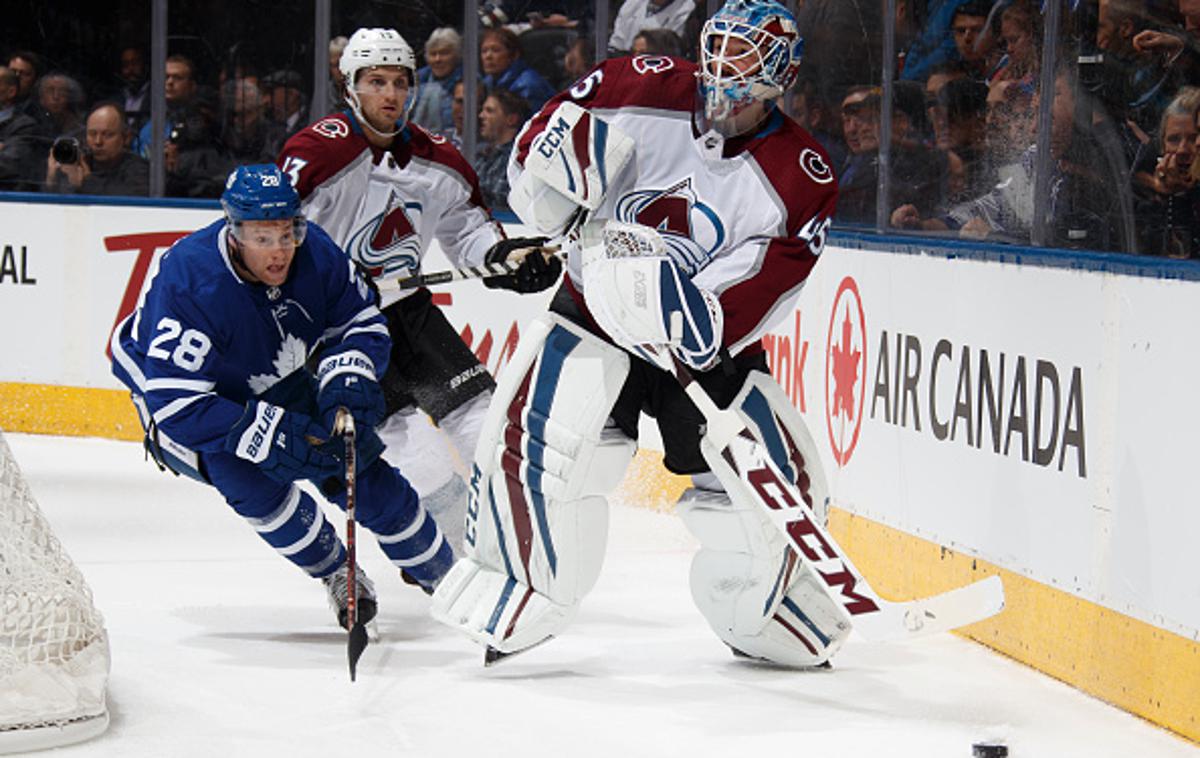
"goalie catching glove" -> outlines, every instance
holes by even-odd
[[[512,274],[488,277],[484,281],[486,286],[493,289],[502,288],[525,294],[539,292],[555,285],[561,276],[563,266],[558,255],[547,255],[542,246],[547,242],[546,236],[532,238],[517,238],[500,240],[486,253],[485,262],[489,264],[502,263],[520,263]]]
[[[586,305],[597,323],[617,344],[642,357],[658,363],[643,347],[668,348],[688,367],[699,371],[709,369],[718,358],[723,332],[723,312],[715,295],[696,286],[665,253],[665,247],[656,231],[645,226],[609,221],[597,237],[593,227],[583,233],[583,276]]]

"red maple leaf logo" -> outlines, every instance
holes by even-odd
[[[844,410],[846,419],[853,422],[855,414],[854,388],[857,382],[861,351],[852,349],[852,327],[848,305],[842,326],[841,344],[833,346],[832,352],[835,387],[833,395],[834,404],[830,415],[837,416]]]

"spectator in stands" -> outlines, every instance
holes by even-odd
[[[678,34],[668,29],[643,29],[634,38],[629,52],[633,55],[660,55],[674,57],[681,57],[683,53],[681,40]]]
[[[1056,73],[1050,142],[1053,165],[1048,203],[1045,207],[1034,207],[1036,144],[1029,145],[1014,162],[999,169],[999,183],[985,194],[952,207],[944,214],[931,218],[923,217],[911,203],[895,209],[890,218],[893,226],[931,231],[950,230],[965,238],[1027,243],[1039,213],[1051,234],[1050,245],[1103,250],[1119,248],[1122,244],[1116,233],[1115,176],[1106,176],[1096,160],[1098,148],[1089,137],[1090,124],[1076,126],[1075,121],[1075,85],[1070,67],[1062,64]],[[1039,99],[1035,96],[1028,106],[1036,112]]]
[[[48,136],[53,133],[53,125],[48,115],[38,101],[35,90],[35,85],[45,70],[41,56],[26,49],[12,54],[8,61],[8,68],[18,76],[19,88],[15,105],[17,111],[33,118],[42,136]]]
[[[973,79],[984,80],[989,79],[994,62],[993,58],[996,53],[996,38],[989,26],[995,4],[990,0],[969,0],[958,7],[953,16],[950,27],[954,42],[955,52],[964,69]]]
[[[225,179],[234,165],[217,138],[220,119],[217,98],[211,88],[198,88],[183,110],[179,112],[180,120],[173,123],[164,151],[164,161],[166,169],[166,192],[168,196],[203,198],[219,197],[224,188]]]
[[[411,115],[411,120],[432,132],[445,135],[453,128],[452,109],[454,85],[462,79],[462,60],[461,37],[455,29],[448,27],[435,29],[424,46],[426,65],[417,70],[418,98]]]
[[[167,122],[164,136],[169,136],[174,125],[185,119],[190,105],[197,92],[194,63],[188,57],[181,55],[170,55],[165,62],[165,76],[164,89],[167,108]],[[152,141],[151,124],[148,120],[139,132],[132,146],[134,152],[148,159]]]
[[[898,81],[893,83],[893,111],[891,137],[891,201],[889,208],[909,202],[930,213],[941,210],[947,194],[950,162],[946,152],[932,147],[933,133],[926,107],[924,88],[918,82]],[[961,175],[961,163],[956,157],[954,163],[955,171]]]
[[[820,98],[838,111],[851,87],[881,83],[882,17],[878,0],[807,0],[797,14],[797,25],[806,42],[799,75],[817,82]]]
[[[21,191],[33,188],[30,179],[35,171],[34,164],[36,157],[35,143],[40,135],[39,126],[32,117],[18,110],[19,74],[10,68],[0,65],[0,191]]]
[[[1152,30],[1152,15],[1144,0],[1099,0],[1096,46],[1104,52],[1103,79],[1100,92],[1104,105],[1115,120],[1130,119],[1144,132],[1153,133],[1159,126],[1162,113],[1181,84],[1187,83],[1182,77],[1186,75],[1185,69],[1173,65],[1179,62],[1179,50],[1163,47],[1139,45],[1135,42],[1140,36],[1144,44],[1148,38],[1141,33]]]
[[[1040,47],[1042,35],[1040,14],[1032,5],[1030,0],[1016,0],[1001,12],[1000,41],[1005,51],[996,68],[991,80],[1004,80],[1017,81],[1032,87],[1036,82],[1040,60]]]
[[[1183,89],[1165,108],[1157,135],[1159,154],[1152,176],[1139,196],[1136,215],[1139,223],[1140,246],[1143,252],[1177,258],[1200,258],[1200,187],[1194,175],[1200,138],[1200,89],[1189,87]]]
[[[925,99],[928,116],[933,129],[935,143],[939,148],[946,150],[950,149],[947,113],[945,107],[939,102],[939,96],[943,88],[948,82],[966,78],[966,72],[959,63],[946,63],[934,68],[925,83]]]
[[[987,114],[986,118],[988,158],[995,167],[1013,162],[1033,140],[1036,126],[1036,112],[1033,108],[1034,88],[1019,82],[1008,80],[999,80],[990,84],[987,99]]]
[[[1136,34],[1133,39],[1133,46],[1139,54],[1160,55],[1161,65],[1172,70],[1171,83],[1182,82],[1194,84],[1200,81],[1200,0],[1178,0],[1176,5],[1180,21],[1179,25],[1158,29],[1148,28]]]
[[[593,39],[589,36],[579,36],[564,55],[563,64],[564,74],[568,81],[575,82],[589,72],[595,64],[595,45]]]
[[[298,72],[291,70],[277,70],[262,80],[262,90],[267,103],[266,136],[266,152],[271,155],[278,155],[287,139],[307,125],[307,102],[304,92],[304,79]]]
[[[608,43],[610,56],[624,54],[632,50],[634,39],[639,32],[648,29],[665,29],[673,32],[680,37],[684,36],[685,25],[695,6],[694,0],[624,0],[617,14]]]
[[[344,96],[345,87],[344,80],[339,67],[341,56],[348,42],[348,38],[344,36],[337,36],[330,40],[328,51],[331,87],[330,88],[330,101],[328,107],[329,112],[338,111],[346,107]]]
[[[131,46],[123,49],[120,54],[118,74],[119,87],[112,98],[121,103],[131,132],[136,133],[149,118],[150,114],[149,81],[148,70],[143,50],[139,47]]]
[[[266,103],[255,80],[244,76],[226,82],[223,91],[227,116],[221,138],[230,157],[238,164],[258,164],[271,162],[278,153],[270,150],[267,141]]]
[[[35,96],[43,111],[49,116],[52,126],[51,137],[67,135],[79,138],[83,136],[85,97],[82,86],[73,78],[62,72],[52,72],[39,79],[35,87]]]
[[[981,79],[987,75],[986,58],[992,47],[991,36],[984,33],[993,4],[992,0],[943,0],[933,5],[923,26],[906,52],[902,78],[909,81],[924,81],[939,67],[956,64],[962,69]]]
[[[53,151],[47,158],[46,191],[63,194],[75,193],[95,195],[147,196],[149,187],[148,162],[127,149],[132,137],[124,112],[118,103],[101,103],[93,108],[86,120],[86,139],[83,148],[77,141],[66,156],[61,149]],[[56,158],[56,152],[61,157],[74,157],[73,161],[61,164]]]
[[[496,89],[489,91],[480,110],[480,138],[485,141],[474,164],[485,204],[494,211],[509,211],[508,198],[509,189],[507,166],[516,135],[530,114],[529,105],[523,98],[507,90]]]
[[[838,167],[843,166],[847,156],[847,146],[841,135],[842,129],[839,113],[833,109],[820,97],[818,84],[810,78],[803,77],[798,79],[789,96],[787,104],[790,115],[818,141],[827,153],[831,166]]]
[[[481,36],[480,54],[484,85],[489,89],[507,89],[522,97],[530,104],[531,112],[540,109],[556,92],[542,76],[520,59],[520,47],[516,36],[511,30],[501,27],[486,29]]]
[[[953,188],[950,193],[953,199],[959,200],[980,195],[996,182],[987,148],[987,104],[988,86],[972,79],[958,79],[945,83],[938,92],[934,109],[944,121],[944,131],[938,130],[937,147],[951,153],[962,162],[963,183],[961,188]]]
[[[871,223],[875,220],[878,173],[880,94],[879,88],[871,86],[858,86],[850,89],[841,103],[842,130],[848,153],[838,173],[839,195],[836,217],[840,222]]]

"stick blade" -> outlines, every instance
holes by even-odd
[[[356,681],[356,671],[358,662],[368,645],[369,637],[365,624],[360,621],[354,624],[349,631],[347,647],[350,677],[351,681]]]
[[[997,574],[976,582],[938,595],[906,602],[884,602],[879,613],[853,618],[854,627],[867,639],[875,642],[909,639],[951,630],[984,620],[999,613],[1005,606],[1003,583]]]

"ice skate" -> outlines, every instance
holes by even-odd
[[[348,606],[347,577],[348,563],[343,563],[336,571],[331,574],[321,578],[326,588],[331,606],[337,615],[338,623],[343,629],[347,629]],[[370,623],[377,613],[377,604],[373,583],[360,566],[356,571],[357,605],[357,620],[364,624]]]

